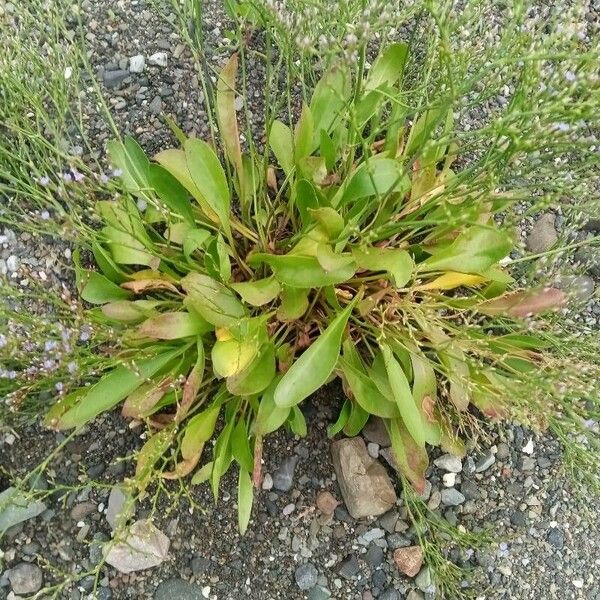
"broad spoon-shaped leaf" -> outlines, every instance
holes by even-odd
[[[352,303],[347,306],[331,323],[314,343],[301,355],[284,375],[275,390],[274,397],[276,405],[282,407],[295,406],[324,385],[336,366],[339,357],[342,338],[346,324],[356,302],[356,298]]]

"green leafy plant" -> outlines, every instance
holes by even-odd
[[[459,454],[465,452],[461,437],[480,414],[493,419],[511,416],[522,398],[534,404],[537,384],[554,368],[544,333],[529,332],[523,320],[564,303],[564,293],[554,288],[520,289],[503,266],[515,243],[493,217],[523,197],[519,190],[500,190],[482,174],[453,172],[460,148],[450,103],[433,104],[417,113],[406,104],[402,80],[409,47],[396,43],[384,49],[366,75],[339,68],[325,72],[293,128],[278,120],[271,122],[264,159],[242,147],[235,110],[237,55],[233,55],[219,75],[215,102],[221,149],[175,130],[181,147],[164,150],[149,160],[132,137],[110,143],[111,160],[122,172],[123,192],[95,204],[103,223],[87,247],[99,270],[87,269],[77,257],[77,284],[82,298],[95,306],[89,313],[96,322],[115,329],[120,337],[119,364],[96,383],[65,395],[51,409],[45,421],[55,430],[79,427],[121,403],[124,417],[146,422],[151,433],[138,456],[136,482],[143,490],[159,466],[163,478],[180,478],[194,471],[193,484],[209,480],[216,500],[221,479],[234,462],[239,468],[239,527],[244,531],[251,515],[252,487],[261,481],[262,438],[285,425],[298,436],[307,433],[300,403],[338,376],[347,397],[329,434],[357,435],[371,415],[384,418],[399,471],[418,491],[424,487],[428,444]],[[216,435],[211,457],[203,458],[205,445]]]

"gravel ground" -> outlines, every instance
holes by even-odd
[[[378,520],[355,521],[341,505],[328,520],[316,508],[316,496],[325,489],[341,500],[325,429],[340,405],[340,391],[333,386],[305,406],[310,435],[302,441],[279,433],[266,441],[264,471],[275,480],[275,486],[258,494],[247,536],[238,536],[235,481],[226,477],[221,498],[216,508],[206,486],[193,490],[194,508],[186,497],[176,501],[176,486],[167,486],[173,496],[160,495],[155,525],[171,540],[168,557],[160,566],[124,576],[108,565],[102,568],[98,591],[91,593],[93,582],[87,578],[61,592],[60,598],[185,600],[198,598],[231,599],[379,599],[384,600],[433,598],[425,568],[414,578],[403,577],[392,559],[393,551],[416,543],[400,491],[398,505]],[[600,599],[599,561],[594,551],[600,544],[597,526],[598,500],[578,497],[561,470],[561,449],[550,436],[536,437],[516,425],[489,432],[484,454],[467,456],[455,477],[435,465],[430,468],[428,505],[450,523],[474,531],[491,530],[495,543],[484,549],[451,554],[453,561],[474,570],[474,596],[484,599]],[[111,530],[106,518],[111,488],[132,472],[131,462],[117,460],[141,446],[140,431],[131,430],[117,414],[104,415],[68,444],[52,464],[47,476],[66,487],[48,497],[42,514],[10,529],[0,541],[0,600],[19,598],[19,589],[34,590],[59,579],[60,573],[85,573],[100,559],[96,542],[108,539]],[[83,3],[91,61],[119,129],[135,136],[149,153],[173,144],[171,132],[161,119],[161,112],[172,115],[187,133],[204,135],[203,100],[192,58],[174,27],[175,17],[167,8],[160,16],[151,3],[95,0]],[[32,277],[56,287],[70,279],[68,248],[36,239],[25,233],[4,231],[0,240],[0,273],[20,285]],[[44,458],[63,437],[32,425],[17,432],[0,433],[0,465],[14,476],[24,475]],[[591,296],[598,285],[598,258],[591,258],[582,269],[574,269],[580,294],[581,310],[570,317],[589,328],[598,327],[600,300]],[[218,67],[229,53],[225,18],[216,2],[207,12],[205,51],[210,65]],[[99,156],[111,131],[89,97],[85,126]],[[551,238],[564,224],[548,216],[540,227],[526,222],[522,234],[530,248]],[[136,519],[150,514],[150,497],[137,505]],[[280,484],[286,474],[292,476],[289,490],[276,489]],[[250,109],[260,113],[259,97]],[[594,234],[591,230],[576,232],[581,237]],[[251,66],[257,82],[263,74]],[[0,478],[0,490],[9,484]],[[375,455],[379,446],[369,446]]]

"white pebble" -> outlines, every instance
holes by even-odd
[[[145,57],[141,54],[130,57],[129,62],[129,71],[132,73],[140,73],[144,71],[145,65]]]
[[[206,586],[204,587],[203,587],[201,592],[203,597],[205,598],[209,598],[210,593],[211,589],[210,586]]]
[[[443,475],[443,483],[445,487],[454,487],[454,486],[456,482],[456,473],[450,472]]]
[[[292,514],[293,513],[295,509],[295,505],[294,503],[290,503],[284,507],[282,512],[284,516],[288,516]]]
[[[72,69],[70,66],[67,66],[64,70],[64,79],[67,80],[71,78],[73,70]]]
[[[584,581],[581,579],[576,579],[572,581],[573,585],[578,589],[582,589],[584,584]]]
[[[167,66],[168,57],[166,52],[158,52],[151,55],[148,60],[150,64],[165,67]]]
[[[523,447],[522,452],[529,455],[533,454],[534,448],[533,438],[530,438],[527,444]]]
[[[268,473],[263,477],[262,488],[264,490],[271,490],[273,486],[273,481],[272,476]]]
[[[380,446],[376,443],[370,442],[367,446],[368,453],[372,458],[376,459],[380,456],[379,455]]]
[[[19,270],[20,262],[19,258],[15,255],[11,255],[7,258],[6,263],[7,269],[12,273],[14,273]]]

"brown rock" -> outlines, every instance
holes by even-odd
[[[319,510],[325,515],[329,516],[333,514],[336,507],[341,503],[328,491],[323,491],[318,494],[316,501],[316,505]]]
[[[97,512],[97,506],[90,502],[83,502],[78,504],[74,505],[70,512],[71,518],[76,521],[80,521],[84,519],[89,515]]]
[[[410,547],[399,548],[394,551],[393,559],[396,565],[400,571],[409,577],[413,577],[418,574],[422,566],[424,558],[422,550],[420,546],[408,546]]]
[[[332,454],[333,462],[344,501],[351,516],[356,519],[371,516],[378,516],[388,511],[396,502],[396,494],[390,479],[384,467],[368,454],[364,440],[358,437],[339,440],[332,444]]]
[[[545,213],[536,221],[527,237],[526,244],[527,248],[532,252],[537,253],[544,252],[552,247],[558,241],[558,235],[555,228],[555,215],[551,213]]]

